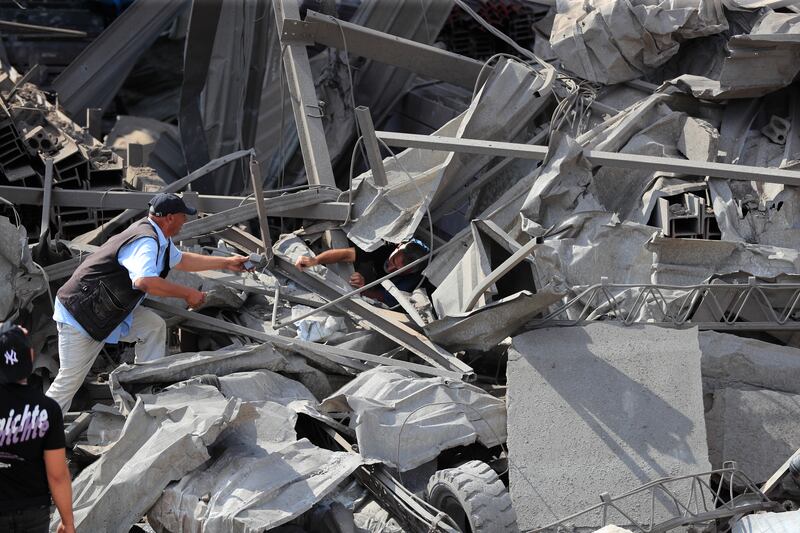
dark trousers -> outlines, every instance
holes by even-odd
[[[42,506],[32,507],[11,511],[0,512],[0,532],[6,533],[46,533],[49,531],[50,513],[50,507]]]

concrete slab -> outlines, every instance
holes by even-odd
[[[768,389],[800,395],[800,349],[713,331],[702,331],[699,336],[699,343],[702,354],[702,375],[709,389],[713,390],[733,386],[733,388],[748,388],[741,385],[747,385],[753,388]]]
[[[515,337],[509,353],[508,374],[508,446],[510,458],[510,490],[521,530],[540,527],[597,503],[602,492],[619,495],[657,478],[709,471],[703,404],[697,329],[672,330],[649,326],[625,327],[599,323],[582,327],[540,329]],[[649,517],[649,501],[642,500],[636,518]],[[672,515],[664,512],[663,502],[656,501],[656,521]],[[597,527],[601,524],[575,524],[582,527]]]
[[[800,418],[800,395],[763,390],[742,390],[727,388],[714,393],[712,407],[706,415],[709,439],[709,457],[714,467],[721,466],[722,461],[734,460],[738,468],[754,481],[758,483],[765,481],[800,447],[800,426],[797,422]]]

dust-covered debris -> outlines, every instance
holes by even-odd
[[[85,260],[115,234],[149,213],[148,202],[159,192],[177,193],[197,212],[172,235],[175,247],[227,265],[225,257],[248,256],[248,271],[220,272],[186,264],[164,275],[178,292],[149,292],[144,304],[165,319],[167,356],[137,365],[131,344],[104,345],[67,413],[78,529],[184,531],[432,531],[486,533],[529,531],[742,531],[791,521],[800,497],[796,400],[800,337],[800,195],[799,7],[783,0],[610,1],[471,0],[180,2],[78,2],[68,7],[33,0],[0,8],[4,29],[0,71],[0,318],[28,327],[36,354],[34,385],[47,389],[61,366],[55,295]],[[705,507],[681,500],[686,494],[709,497]]]

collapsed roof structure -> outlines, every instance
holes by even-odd
[[[742,532],[800,520],[778,502],[800,502],[797,425],[800,363],[800,110],[800,7],[786,0],[588,1],[505,0],[177,1],[138,0],[111,14],[90,3],[28,2],[26,10],[0,4],[3,49],[0,59],[0,244],[3,319],[23,322],[34,335],[37,374],[45,387],[59,369],[52,295],[95,248],[141,215],[156,192],[178,192],[200,212],[173,240],[184,249],[214,254],[260,253],[264,260],[252,274],[170,272],[171,279],[208,292],[204,308],[188,310],[182,301],[151,297],[145,304],[166,318],[172,355],[139,365],[125,346],[107,348],[76,399],[68,428],[78,531],[373,531],[513,532],[518,531],[667,531],[690,527]],[[404,293],[386,275],[354,291],[348,264],[295,268],[297,257],[351,245],[366,253],[415,238],[427,242],[431,251],[417,263],[430,283]],[[399,302],[392,310],[362,294],[380,284]]]

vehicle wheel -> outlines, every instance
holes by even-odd
[[[473,460],[454,468],[437,471],[431,477],[427,485],[426,494],[429,503],[452,518],[463,533],[518,533],[516,517],[508,490],[490,466],[481,461]]]

